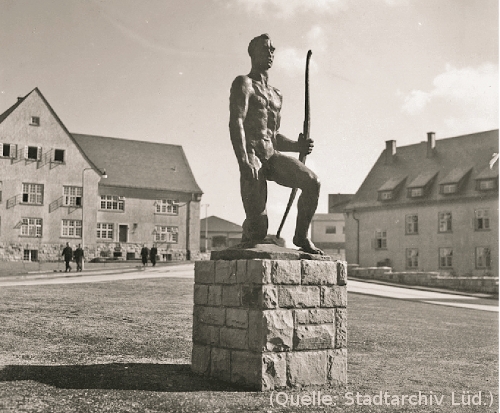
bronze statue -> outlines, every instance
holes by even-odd
[[[267,192],[267,181],[273,181],[286,187],[302,189],[298,202],[298,213],[293,243],[304,251],[313,254],[323,254],[307,236],[310,224],[318,204],[320,185],[318,178],[313,172],[297,159],[283,154],[280,152],[297,152],[308,155],[313,149],[313,141],[300,134],[297,141],[290,140],[278,132],[280,124],[280,112],[282,105],[282,96],[279,90],[268,84],[268,71],[272,66],[275,50],[267,33],[251,40],[248,50],[251,60],[251,70],[249,74],[236,77],[231,86],[230,99],[230,119],[229,126],[232,145],[239,164],[240,176],[241,194],[246,216],[243,226],[242,245],[251,246],[263,241],[267,235],[268,219],[266,210]]]

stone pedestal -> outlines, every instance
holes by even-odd
[[[199,261],[195,263],[192,370],[197,373],[258,390],[269,390],[312,385],[343,384],[347,383],[346,315],[347,293],[346,262],[340,261],[302,259],[303,255],[274,253],[266,255],[254,254],[257,258],[251,258],[246,249],[245,259],[222,259],[235,257],[231,252],[214,257],[209,261]]]

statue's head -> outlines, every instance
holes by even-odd
[[[274,58],[274,53],[275,49],[268,34],[263,34],[256,37],[251,40],[248,47],[248,54],[250,55],[253,67],[265,70],[271,68]]]

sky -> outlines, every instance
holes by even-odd
[[[182,145],[197,181],[203,192],[201,216],[214,215],[241,225],[245,217],[239,191],[239,171],[228,131],[230,86],[235,77],[250,72],[250,62],[246,47],[253,37],[268,32],[276,48],[274,67],[269,71],[269,82],[283,93],[281,133],[295,140],[302,128],[304,112],[304,75],[307,50],[312,50],[310,79],[311,136],[316,145],[306,164],[318,175],[322,185],[318,213],[327,213],[328,194],[356,192],[384,148],[386,140],[395,140],[398,147],[426,141],[426,132],[434,131],[439,139],[498,128],[498,55],[499,13],[497,0],[95,0],[0,0],[0,113],[37,86],[70,132]],[[276,234],[291,190],[270,183],[268,200],[269,234]],[[282,233],[290,247],[295,225],[296,210],[293,206]]]

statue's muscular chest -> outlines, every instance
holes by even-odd
[[[266,86],[257,81],[253,81],[253,88],[254,92],[251,98],[250,104],[261,110],[265,110],[269,112],[276,113],[280,111],[282,103],[281,97],[279,93],[274,87]]]

